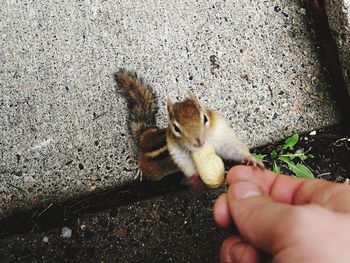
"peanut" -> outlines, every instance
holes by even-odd
[[[215,154],[215,150],[212,145],[206,144],[200,151],[192,152],[192,157],[202,180],[205,184],[212,188],[217,188],[221,186],[224,180],[224,176],[225,170],[223,162],[221,158]]]

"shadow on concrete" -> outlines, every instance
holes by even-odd
[[[328,71],[331,80],[332,92],[334,98],[337,106],[341,112],[342,120],[345,126],[350,130],[350,124],[348,121],[350,114],[350,97],[347,86],[346,81],[344,77],[342,65],[340,58],[337,44],[332,34],[329,24],[328,16],[325,8],[323,0],[309,0],[306,4],[309,17],[313,28],[316,34],[318,45],[319,43],[321,54],[325,61],[325,65]],[[345,17],[340,15],[339,20],[341,24],[345,23]],[[348,57],[342,57],[349,62],[350,53],[346,53]],[[336,8],[341,6],[333,6]]]
[[[25,211],[17,211],[0,221],[0,237],[6,237],[11,235],[28,233],[30,232],[45,231],[60,228],[66,224],[74,221],[82,215],[100,212],[109,208],[113,208],[134,203],[141,200],[144,201],[150,198],[157,196],[185,190],[187,187],[182,182],[183,178],[182,174],[178,173],[167,177],[158,182],[143,181],[134,183],[127,186],[111,189],[97,193],[92,194],[67,200],[63,202],[55,203],[49,203],[44,206]]]

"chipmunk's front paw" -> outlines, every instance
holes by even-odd
[[[242,164],[244,164],[250,166],[257,167],[263,169],[265,168],[264,164],[260,161],[255,159],[255,158],[250,155],[251,156],[244,157],[242,160]]]
[[[138,168],[137,169],[136,175],[139,179],[141,183],[142,182],[144,178],[143,172]]]
[[[204,186],[204,184],[200,177],[198,173],[197,173],[189,177],[184,177],[183,184],[192,188],[198,190],[202,189]]]
[[[201,178],[200,177],[199,173],[197,173],[191,176],[191,177],[187,179],[188,183],[188,185],[192,188],[196,190],[199,190],[203,188],[204,186],[204,184]]]

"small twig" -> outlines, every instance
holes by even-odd
[[[315,169],[313,169],[304,161],[306,160],[301,160],[302,163],[314,173],[315,173]]]
[[[33,219],[36,215],[38,211],[38,208],[31,217]]]
[[[271,98],[273,98],[273,93],[272,89],[270,85],[267,86],[270,93]]]
[[[25,97],[24,102],[29,106],[30,106],[28,101]]]
[[[343,145],[343,141],[347,141],[349,138],[346,137],[344,138],[339,139],[333,143],[333,145],[339,147]],[[340,142],[342,143],[339,143]]]
[[[310,95],[310,98],[318,101],[323,102],[329,105],[332,103],[329,101],[329,100],[324,97],[315,95]]]
[[[283,154],[279,156],[286,157],[299,157],[304,155],[311,151],[312,148],[311,147],[306,151],[304,153],[304,151],[301,153],[287,154]]]
[[[26,195],[28,194],[25,190],[21,188],[10,183],[7,183],[8,185],[18,190],[22,193]]]
[[[80,233],[80,228],[81,224],[80,219],[78,216],[77,223],[77,233],[81,234]]]
[[[53,205],[53,203],[50,203],[43,211],[39,213],[37,217],[39,217]]]
[[[93,200],[98,198],[99,197],[103,196],[113,191],[112,189],[105,191],[97,194],[90,197],[88,197],[78,201],[79,202],[74,203],[67,208],[70,209],[71,209],[81,204],[89,202],[89,200]]]
[[[95,120],[102,116],[106,114],[108,112],[102,112],[101,114],[97,114],[95,111],[93,114],[93,120]]]
[[[327,172],[317,175],[318,178],[325,176],[327,176],[331,174],[330,172]]]

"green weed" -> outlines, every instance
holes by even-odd
[[[277,173],[281,173],[281,167],[285,168],[292,172],[295,176],[305,178],[315,178],[311,168],[304,161],[314,157],[306,151],[306,152],[300,149],[295,149],[297,144],[299,140],[299,134],[294,134],[286,139],[283,145],[279,146],[268,154],[252,154],[254,158],[263,162],[264,162],[267,168]]]

